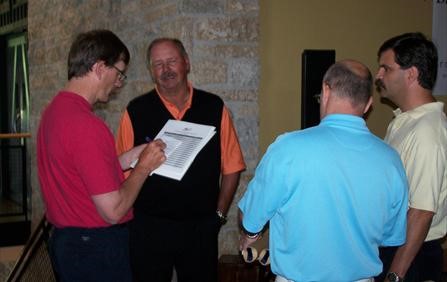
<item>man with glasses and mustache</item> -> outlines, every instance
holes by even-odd
[[[107,102],[111,92],[123,86],[126,77],[124,73],[130,60],[128,49],[115,34],[107,30],[93,30],[78,35],[70,48],[68,59],[68,81],[65,86],[53,99],[43,113],[38,131],[37,142],[37,157],[39,181],[46,209],[46,219],[56,227],[50,238],[50,255],[58,281],[132,281],[129,259],[128,236],[127,222],[132,218],[132,205],[148,175],[165,160],[164,152],[165,144],[159,140],[133,148],[117,157],[113,135],[105,123],[91,111],[94,104]],[[138,157],[139,161],[126,180],[122,171],[130,168],[131,162]]]
[[[212,282],[217,281],[218,235],[221,225],[226,221],[226,216],[238,184],[241,171],[245,169],[245,165],[235,130],[228,111],[221,98],[216,95],[194,88],[188,80],[190,69],[190,60],[181,41],[170,38],[157,38],[148,46],[147,57],[150,71],[155,89],[131,101],[122,117],[117,140],[118,151],[122,152],[146,142],[147,138],[153,139],[169,119],[174,119],[201,124],[216,126],[216,133],[197,156],[186,173],[180,181],[153,174],[146,182],[134,205],[135,216],[130,228],[130,246],[132,270],[136,281],[170,282],[174,267],[179,282],[194,281]]]
[[[405,33],[385,41],[378,51],[379,63],[379,69],[376,78],[376,85],[381,96],[389,100],[398,107],[394,112],[395,117],[388,127],[385,141],[398,151],[404,164],[409,183],[409,208],[407,216],[408,222],[406,243],[398,248],[381,248],[381,257],[384,263],[384,273],[376,280],[381,281],[386,277],[390,281],[422,281],[440,281],[443,264],[443,251],[441,245],[441,240],[447,232],[447,120],[443,111],[444,103],[436,101],[432,93],[437,74],[438,57],[435,45],[421,33]]]

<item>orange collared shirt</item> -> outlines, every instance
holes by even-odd
[[[224,104],[222,115],[220,137],[221,135],[221,166],[222,174],[226,175],[244,170],[246,167],[236,132],[234,127],[228,110]],[[118,155],[130,150],[134,145],[134,137],[132,124],[127,110],[122,115],[117,133],[116,147]],[[180,112],[177,107],[161,96],[158,91],[157,87],[155,88],[164,105],[177,120],[181,120],[186,112],[191,107],[193,92],[193,88],[191,84],[189,84],[189,90],[190,94],[185,108]]]

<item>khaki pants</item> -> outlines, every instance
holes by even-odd
[[[283,277],[278,275],[275,280],[275,282],[295,282],[291,280],[289,280]],[[369,279],[364,279],[358,280],[355,282],[374,282],[374,279],[372,278],[367,278]]]

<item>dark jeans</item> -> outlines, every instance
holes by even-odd
[[[89,281],[107,281],[128,282],[132,281],[129,259],[128,240],[129,238],[127,225],[123,224],[105,228],[94,228],[90,229],[82,228],[55,228],[50,238],[50,254],[55,272],[59,281],[65,282],[78,281],[86,282]]]
[[[443,266],[443,251],[440,240],[432,240],[424,243],[412,263],[405,276],[405,282],[417,282],[431,280],[436,282],[441,281],[441,278]],[[374,279],[381,282],[382,282],[387,274],[395,253],[397,251],[397,247],[385,247],[380,249],[380,257],[383,263],[383,272]]]
[[[217,281],[217,266],[218,250],[217,237],[220,225],[217,217],[213,217],[193,220],[181,221],[150,217],[141,218],[136,214],[134,219],[130,224],[130,249],[131,263],[133,274],[135,281],[166,282],[170,282],[173,270],[175,268],[179,282],[213,282]]]

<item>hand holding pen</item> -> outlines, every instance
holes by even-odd
[[[139,156],[138,161],[134,169],[144,169],[145,173],[150,174],[154,170],[160,166],[166,159],[164,151],[166,145],[161,139],[157,139],[146,144],[146,146]]]
[[[134,154],[132,160],[133,160],[130,164],[130,168],[135,168],[141,157],[140,155],[150,144],[154,143],[155,148],[152,149],[154,154],[158,151],[156,148],[159,147],[163,150],[162,151],[166,148],[166,144],[163,141],[159,140],[155,140],[153,143],[151,138],[147,136],[145,138],[146,143],[135,147],[131,150],[134,150]],[[157,165],[155,165],[157,166],[151,170],[153,170],[160,165],[161,165],[161,163]],[[161,161],[164,162],[166,158],[165,158]],[[163,154],[164,156],[164,151]]]

